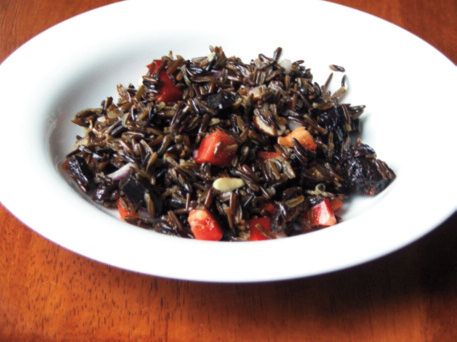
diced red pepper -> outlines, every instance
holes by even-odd
[[[157,88],[158,92],[156,99],[161,102],[165,102],[167,103],[171,102],[175,102],[182,99],[182,90],[175,85],[166,71],[167,70],[162,70],[159,74],[159,83]],[[147,65],[151,74],[155,74],[159,69],[162,64],[162,60],[154,60],[151,64]]]
[[[335,212],[342,208],[344,204],[343,200],[337,196],[330,201],[331,205],[331,207],[333,210]]]
[[[223,232],[218,223],[211,213],[206,209],[194,209],[190,211],[188,216],[188,220],[190,227],[195,239],[202,240],[210,240],[217,241],[221,240],[223,236]]]
[[[257,217],[259,218],[254,218],[248,221],[248,226],[250,230],[250,234],[249,241],[267,240],[269,238],[266,233],[269,233],[271,230],[271,222],[269,218],[267,217]]]
[[[276,213],[277,209],[277,207],[271,202],[267,202],[261,207],[261,211],[269,214],[270,215],[274,215]]]
[[[282,155],[281,154],[277,152],[263,151],[259,151],[257,154],[260,159],[265,160],[271,159],[278,158]]]
[[[329,199],[325,198],[324,200],[310,208],[310,223],[312,227],[326,227],[331,226],[337,223],[337,221]]]
[[[135,218],[137,217],[137,213],[135,210],[131,209],[129,209],[126,203],[120,197],[117,202],[117,206],[120,217],[120,218],[124,220],[128,218]]]
[[[198,149],[194,154],[194,158],[197,163],[207,163],[221,167],[228,166],[235,155],[238,147],[236,140],[230,135],[221,130],[217,130],[205,136],[201,142]]]

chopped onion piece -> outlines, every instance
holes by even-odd
[[[117,170],[108,175],[108,177],[116,181],[118,181],[124,178],[128,175],[130,170],[134,167],[134,164],[132,163],[128,163],[124,165]]]

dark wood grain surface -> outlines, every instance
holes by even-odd
[[[457,341],[457,214],[453,216],[430,234],[406,248],[380,259],[351,269],[311,278],[273,283],[220,285],[169,280],[132,273],[98,263],[72,253],[51,243],[22,224],[0,205],[0,341],[115,341],[119,340],[154,341]],[[457,63],[457,0],[430,1],[422,0],[339,0],[338,2],[382,17],[409,30],[435,46],[453,61]],[[112,2],[107,0],[0,0],[0,61],[36,34],[67,18],[90,9]]]

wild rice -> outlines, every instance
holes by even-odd
[[[365,107],[341,103],[347,91],[347,76],[343,75],[340,88],[331,94],[330,87],[334,74],[330,75],[322,86],[313,81],[313,76],[302,60],[292,62],[281,58],[282,48],[275,49],[272,59],[262,54],[247,64],[237,57],[227,57],[221,47],[210,47],[210,55],[187,60],[180,56],[165,55],[155,69],[150,66],[139,87],[117,85],[117,102],[111,96],[103,100],[99,108],[90,108],[77,113],[72,121],[86,130],[85,135],[77,138],[77,148],[66,156],[63,167],[81,190],[106,207],[113,208],[120,201],[136,215],[124,218],[130,223],[163,233],[193,238],[187,218],[189,212],[197,208],[208,209],[222,228],[224,240],[239,241],[251,238],[249,222],[260,217],[269,217],[272,230],[257,227],[264,237],[273,238],[307,232],[319,228],[309,224],[309,208],[326,199],[343,199],[353,193],[373,195],[383,190],[396,176],[384,161],[377,159],[374,150],[359,140],[359,118]],[[195,161],[195,154],[204,139],[217,130],[234,138],[235,144],[218,143],[212,154],[237,153],[225,167]],[[311,133],[316,147],[310,148],[294,137],[287,146],[278,144],[278,138],[287,136],[296,127],[303,127]],[[164,82],[171,82],[180,95],[172,101],[162,101]],[[345,73],[344,67],[332,64],[331,71]]]

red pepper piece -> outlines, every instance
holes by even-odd
[[[124,220],[128,218],[137,218],[137,214],[135,210],[131,209],[129,209],[126,203],[120,197],[117,202],[117,206],[119,214],[121,219]]]
[[[190,211],[188,217],[188,221],[195,239],[202,240],[210,240],[217,241],[221,240],[223,236],[223,232],[215,218],[212,215],[207,209],[194,209]]]
[[[250,230],[250,234],[249,241],[253,241],[266,240],[270,238],[265,234],[271,232],[271,222],[269,218],[267,217],[257,217],[259,218],[254,218],[248,221],[248,226]]]
[[[175,85],[166,71],[167,70],[161,70],[158,76],[159,80],[158,88],[157,86],[158,93],[156,97],[157,101],[169,103],[170,102],[175,102],[182,99],[182,90]],[[154,60],[151,64],[147,65],[151,74],[155,74],[159,69],[162,64],[162,60]]]
[[[325,198],[324,200],[317,204],[312,207],[310,211],[310,223],[312,227],[326,227],[331,226],[337,223],[337,221],[329,199]]]
[[[333,210],[335,212],[342,208],[344,204],[343,200],[337,197],[335,197],[329,202],[331,203],[331,207]]]
[[[238,147],[236,140],[231,136],[221,130],[216,130],[203,138],[198,149],[194,154],[194,158],[197,163],[207,163],[221,167],[228,166],[235,155]]]
[[[259,151],[257,154],[260,159],[265,160],[271,159],[278,158],[282,155],[281,154],[277,152],[263,151]]]
[[[261,211],[266,213],[270,215],[274,215],[277,211],[277,208],[275,204],[271,202],[267,202],[261,207]]]

